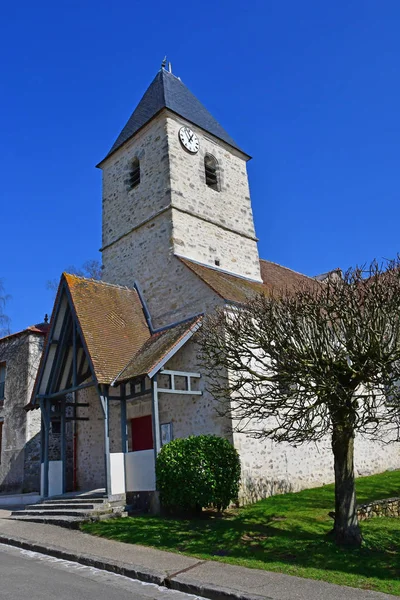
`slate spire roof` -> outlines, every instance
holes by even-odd
[[[112,154],[164,108],[172,111],[240,151],[243,152],[231,137],[200,102],[177,77],[162,67],[155,77],[105,158]]]

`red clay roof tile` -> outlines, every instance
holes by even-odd
[[[226,300],[237,303],[243,303],[250,297],[260,293],[265,294],[276,292],[281,293],[287,291],[291,292],[305,284],[308,284],[315,281],[313,279],[282,266],[265,260],[260,260],[260,270],[263,283],[253,281],[210,267],[196,263],[185,258],[179,257],[179,260],[184,263],[187,267],[208,285],[213,291]]]
[[[64,274],[79,324],[99,383],[111,383],[119,373],[149,338],[151,334],[145,318],[140,298],[136,290],[99,281],[81,278],[74,275]]]

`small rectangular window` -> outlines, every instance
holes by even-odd
[[[0,363],[0,402],[4,402],[5,392],[5,386],[6,368],[6,364],[4,363]]]
[[[206,155],[204,160],[205,174],[205,179],[207,186],[208,186],[217,191],[219,191],[218,170],[218,163],[214,156]]]
[[[132,162],[130,176],[129,181],[129,185],[130,189],[132,189],[140,184],[140,163],[139,159],[135,158]]]
[[[51,430],[52,434],[59,435],[61,434],[61,422],[58,420],[55,420],[51,421]]]

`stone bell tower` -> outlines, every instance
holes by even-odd
[[[250,157],[239,148],[236,143],[181,81],[169,71],[161,68],[107,155],[99,165],[103,172],[103,223],[102,246],[104,273],[103,279],[111,283],[130,286],[136,281],[144,291],[146,299],[150,290],[157,288],[157,281],[173,279],[174,261],[180,256],[216,269],[261,282],[258,254],[247,175],[246,164]],[[175,301],[165,297],[157,299],[161,302]]]

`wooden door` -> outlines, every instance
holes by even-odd
[[[132,451],[140,451],[144,450],[153,449],[153,442],[152,419],[151,415],[140,417],[131,419],[132,445]]]

